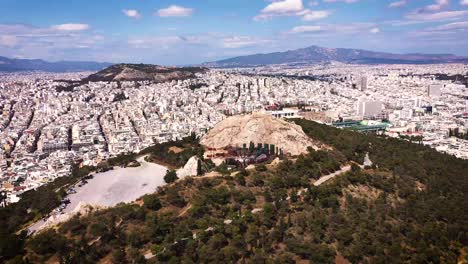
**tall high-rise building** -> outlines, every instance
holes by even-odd
[[[358,101],[358,107],[357,112],[360,117],[365,118],[370,118],[379,116],[382,112],[383,108],[383,103],[380,101],[368,101],[362,100],[364,101],[359,100],[361,101]]]
[[[417,107],[418,108],[422,106],[422,101],[420,97],[418,97],[414,99],[414,107]]]
[[[360,81],[360,85],[361,91],[363,91],[367,90],[367,76],[361,76]]]

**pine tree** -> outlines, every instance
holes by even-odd
[[[177,174],[175,170],[170,170],[169,172],[169,169],[164,177],[165,182],[169,184],[175,182],[175,181],[179,179],[178,178]]]
[[[198,159],[197,162],[197,176],[199,176],[203,174],[202,165],[202,163],[200,159]]]
[[[255,148],[255,144],[252,142],[250,142],[249,145],[249,151],[252,152]]]

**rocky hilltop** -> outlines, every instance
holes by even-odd
[[[273,118],[272,116],[262,113],[255,113],[248,115],[242,115],[230,117],[220,122],[203,137],[200,143],[206,147],[219,149],[230,146],[241,146],[252,142],[256,144],[261,143],[273,144],[282,149],[283,151],[292,155],[298,155],[302,153],[306,153],[309,146],[318,149],[323,145],[313,140],[305,134],[300,126],[293,124],[281,119]]]
[[[197,67],[184,67],[180,68],[146,64],[116,64],[89,76],[85,81],[146,81],[144,80],[159,82],[165,82],[175,80],[182,80],[194,78],[196,77],[196,73],[201,73],[207,71],[207,68]]]

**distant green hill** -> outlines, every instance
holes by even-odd
[[[165,82],[175,80],[183,80],[197,77],[195,73],[201,73],[206,71],[206,68],[198,67],[183,67],[179,68],[145,64],[117,64],[109,67],[89,76],[85,81],[144,81],[146,80],[158,82]]]

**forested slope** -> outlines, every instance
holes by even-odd
[[[337,129],[305,120],[295,120],[310,137],[336,148],[330,152],[310,150],[308,154],[299,156],[296,161],[284,160],[276,166],[259,166],[254,170],[244,170],[218,177],[195,177],[179,181],[143,198],[141,203],[122,205],[69,221],[56,229],[41,233],[27,241],[24,257],[17,257],[31,262],[58,261],[65,263],[175,263],[223,263],[230,262],[253,263],[292,263],[300,261],[315,263],[388,263],[457,263],[468,243],[466,214],[467,202],[468,162],[454,158],[418,144]],[[356,165],[347,173],[316,187],[312,183],[322,175],[335,171],[342,164],[353,161],[361,163],[367,152],[375,165],[362,169]]]

